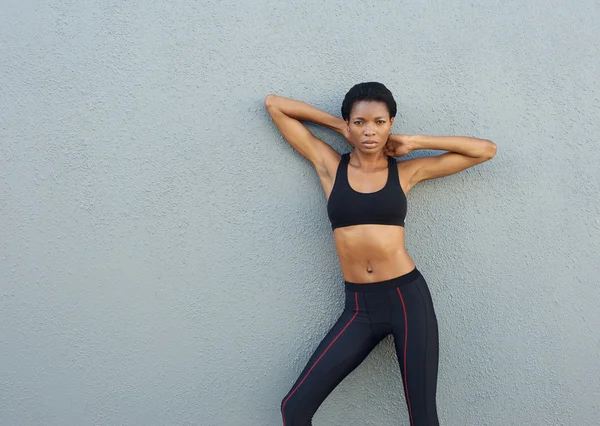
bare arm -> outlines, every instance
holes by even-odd
[[[436,136],[414,135],[395,135],[389,137],[387,148],[388,153],[403,155],[417,149],[440,150],[450,151],[438,156],[415,158],[401,162],[406,175],[409,179],[408,186],[411,187],[424,180],[442,177],[457,173],[468,168],[492,159],[498,150],[496,144],[489,140],[462,136]]]
[[[343,135],[346,127],[344,120],[303,102],[271,94],[265,98],[265,105],[276,126],[289,144],[312,163],[320,174],[327,170],[326,164],[331,160],[335,160],[339,155],[336,151],[323,141],[315,137],[301,121],[308,121],[331,129]]]

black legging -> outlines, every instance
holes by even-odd
[[[428,286],[420,272],[416,268],[409,273],[396,278],[375,283],[361,284],[345,282],[345,307],[340,317],[318,346],[294,385],[282,401],[281,408],[284,426],[311,426],[313,416],[324,400],[343,379],[359,365],[379,342],[389,334],[393,334],[404,387],[405,398],[411,426],[439,426],[436,404],[439,344],[437,320]]]

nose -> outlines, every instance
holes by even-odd
[[[365,136],[371,136],[375,134],[374,128],[375,127],[370,124],[366,124],[364,128],[364,132]]]

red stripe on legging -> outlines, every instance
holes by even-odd
[[[414,425],[412,414],[409,395],[408,391],[407,376],[406,377],[407,371],[406,363],[407,353],[407,338],[408,330],[407,317],[406,310],[403,298],[399,288],[396,289],[398,293],[402,304],[404,314],[405,326],[405,330],[404,353],[404,378],[405,392],[408,403],[411,425]]]
[[[306,374],[302,380],[295,388],[285,400],[282,406],[282,410],[283,424],[285,426],[286,424],[284,409],[287,402],[296,391],[302,384],[320,360],[327,352],[333,344],[343,333],[346,329],[352,322],[358,314],[358,293],[355,293],[356,310],[354,315],[341,331],[338,334],[328,346],[323,353],[315,362]]]

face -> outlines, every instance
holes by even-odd
[[[365,153],[376,153],[383,150],[388,138],[394,119],[390,117],[389,111],[385,103],[373,101],[360,101],[353,105],[347,125],[348,124],[350,140],[355,149]]]

